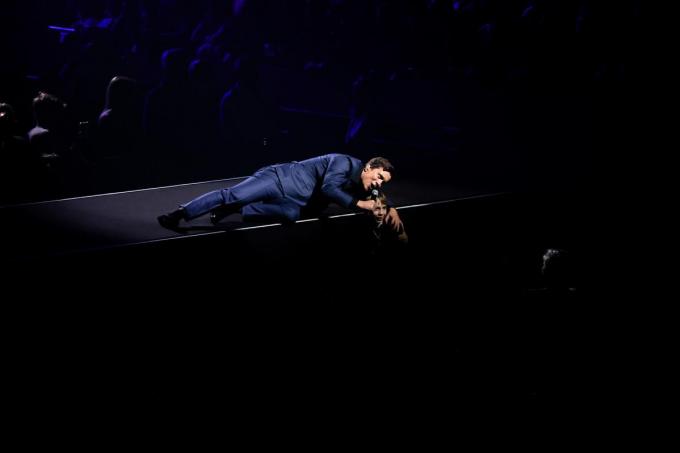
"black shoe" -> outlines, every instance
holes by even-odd
[[[217,225],[220,221],[235,211],[233,209],[229,209],[223,206],[212,210],[210,216],[210,220],[213,225]]]
[[[185,213],[183,208],[179,208],[179,209],[163,215],[157,217],[159,224],[165,228],[175,230],[178,228],[180,220],[185,219]]]

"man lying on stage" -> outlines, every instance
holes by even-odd
[[[246,221],[294,222],[304,215],[319,215],[332,201],[346,208],[372,211],[377,203],[374,199],[367,199],[371,191],[379,189],[393,178],[394,167],[386,158],[374,157],[364,164],[358,159],[345,154],[328,154],[297,162],[271,165],[260,169],[251,176],[235,186],[206,193],[182,205],[176,210],[158,217],[158,221],[163,227],[174,230],[178,228],[180,220],[190,220],[210,212],[212,224],[216,224],[226,216],[240,211]],[[396,208],[389,208],[384,220],[395,230],[403,227]]]

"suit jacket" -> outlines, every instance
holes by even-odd
[[[320,210],[326,207],[331,201],[347,208],[354,208],[358,200],[365,197],[366,193],[361,184],[360,176],[364,165],[360,160],[348,155],[340,154],[328,154],[301,161],[274,165],[285,196],[295,201],[298,205]]]

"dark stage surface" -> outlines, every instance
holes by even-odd
[[[179,204],[209,191],[237,184],[245,178],[232,178],[221,180],[97,195],[59,200],[0,207],[0,221],[4,227],[0,246],[13,258],[28,259],[90,251],[203,235],[219,234],[228,231],[256,226],[242,222],[239,215],[232,215],[215,227],[211,224],[207,215],[186,223],[185,234],[181,234],[162,228],[156,221],[156,216],[173,209]],[[479,190],[457,188],[441,184],[424,184],[400,179],[389,186],[390,201],[398,207],[411,206],[490,194]],[[352,212],[332,205],[326,212],[331,216]]]

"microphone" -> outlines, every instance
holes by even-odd
[[[371,199],[373,200],[377,200],[379,193],[378,189],[372,189],[371,192]]]

